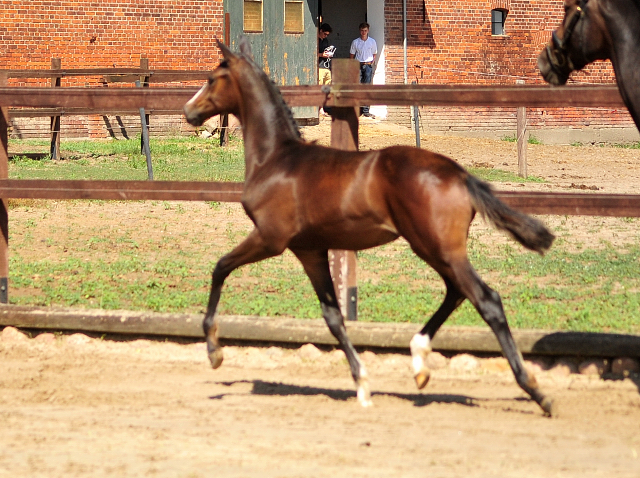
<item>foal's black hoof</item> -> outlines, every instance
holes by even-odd
[[[217,348],[211,351],[210,351],[208,355],[212,368],[215,369],[219,368],[223,361],[223,355],[222,348]]]
[[[543,409],[545,417],[558,417],[558,408],[553,399],[545,397],[539,405]]]

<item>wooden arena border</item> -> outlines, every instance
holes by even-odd
[[[6,203],[7,198],[200,201],[239,202],[242,195],[242,183],[165,181],[17,180],[8,179],[8,107],[33,108],[54,108],[58,114],[102,114],[144,110],[148,112],[181,113],[183,105],[194,95],[198,88],[173,87],[155,88],[62,88],[6,87],[6,70],[0,73],[0,223],[0,302],[8,303],[8,215]],[[340,149],[353,150],[358,149],[358,117],[355,109],[363,104],[372,105],[486,106],[501,107],[608,107],[623,108],[624,104],[615,85],[599,86],[525,86],[358,85],[358,63],[352,60],[334,60],[333,86],[284,86],[280,88],[289,106],[331,106],[332,110],[331,145]],[[514,208],[534,214],[640,217],[640,195],[622,195],[616,194],[521,192],[497,192],[498,197]],[[356,319],[356,293],[355,254],[343,251],[332,251],[332,272],[343,312],[348,319]],[[139,75],[141,70],[135,69],[120,74]],[[51,71],[45,71],[42,77],[51,77]]]

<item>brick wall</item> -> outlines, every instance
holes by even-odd
[[[446,2],[431,0],[407,0],[408,81],[423,84],[515,84],[516,80],[524,80],[526,84],[544,84],[537,68],[537,56],[549,40],[552,32],[561,22],[564,14],[563,0],[454,0]],[[422,121],[428,129],[458,131],[479,127],[487,129],[516,129],[515,111],[498,108],[434,108],[422,107],[421,112]],[[633,121],[626,110],[561,108],[563,109],[533,109],[527,112],[530,128],[579,127],[588,125],[607,127],[633,127]],[[401,84],[404,80],[402,0],[385,0],[386,27],[385,32],[387,69],[386,82]],[[573,73],[570,81],[574,83],[615,83],[615,78],[610,61],[589,64],[582,72]],[[505,23],[505,36],[491,36],[491,9],[504,9],[508,11]],[[400,122],[409,122],[408,108],[389,108],[390,118]]]
[[[213,69],[220,60],[214,41],[215,36],[221,37],[223,30],[223,0],[104,0],[96,1],[60,0],[54,1],[32,0],[1,0],[0,5],[0,58],[4,68],[19,69],[49,69],[53,58],[61,58],[63,68],[77,68],[140,67],[140,58],[148,58],[150,69]],[[106,124],[110,123],[118,136],[123,130],[119,123],[123,123],[131,136],[139,133],[139,119],[90,117],[62,117],[63,137],[76,136],[90,136],[107,137],[111,135]],[[13,133],[27,137],[48,129],[48,120],[15,119]],[[183,128],[180,117],[151,117],[151,127],[157,130]],[[94,86],[102,84],[101,78],[62,78],[62,86]],[[49,85],[50,81],[35,80],[23,81],[11,80],[10,86],[28,85],[32,86]]]
[[[83,1],[0,0],[0,59],[6,69],[45,69],[50,67],[52,58],[62,58],[62,68],[138,67],[142,58],[148,58],[151,69],[213,69],[220,59],[214,44],[214,36],[223,37],[223,0],[121,0]],[[563,16],[562,0],[453,0],[449,2],[430,0],[407,0],[408,16],[408,81],[429,84],[445,83],[514,84],[519,78],[528,83],[543,83],[536,66],[538,54]],[[430,129],[444,131],[464,131],[472,128],[495,129],[515,129],[515,111],[497,108],[434,108],[422,107],[421,111],[422,123]],[[627,110],[558,108],[529,111],[530,128],[584,127],[634,127]],[[121,134],[136,135],[139,128],[138,118],[98,117],[62,118],[63,137],[76,136],[108,137]],[[387,83],[403,83],[403,49],[402,0],[385,0]],[[581,83],[613,83],[614,76],[609,62],[599,62],[572,76],[573,81]],[[24,137],[47,134],[48,119],[28,121],[17,118],[13,132]],[[179,117],[152,117],[151,132],[158,133],[165,130],[184,130],[185,126]],[[508,10],[504,36],[491,36],[491,11],[494,7]],[[101,78],[64,79],[63,86],[93,86],[101,84]],[[409,122],[408,108],[389,108],[391,120]],[[10,84],[49,84],[44,81],[14,82]]]

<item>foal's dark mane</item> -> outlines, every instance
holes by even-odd
[[[273,106],[279,107],[282,111],[278,116],[276,121],[280,123],[284,120],[287,126],[291,127],[296,137],[301,139],[301,134],[297,123],[294,118],[292,110],[285,101],[279,89],[274,81],[268,77],[266,73],[258,66],[250,56],[240,52],[240,55],[252,68],[254,74],[259,78],[261,82],[267,90]]]

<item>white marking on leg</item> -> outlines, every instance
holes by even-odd
[[[369,385],[368,376],[364,366],[360,365],[360,377],[357,382],[357,398],[362,407],[369,407],[373,405],[371,398],[370,390]]]
[[[412,364],[415,376],[427,368],[425,361],[426,357],[431,351],[430,340],[428,336],[419,333],[414,335],[410,343],[410,347],[412,358]]]

